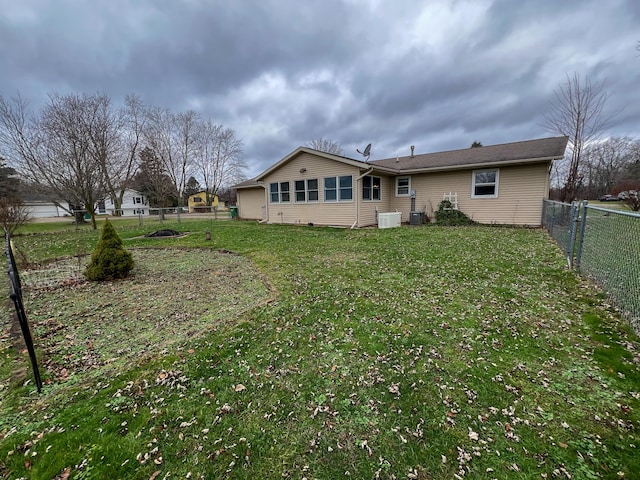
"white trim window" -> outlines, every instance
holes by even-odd
[[[324,202],[349,202],[353,200],[353,180],[351,175],[346,176],[332,177],[324,177]]]
[[[279,182],[270,183],[270,203],[290,203],[290,186],[288,181],[286,182]]]
[[[484,170],[475,170],[472,174],[472,198],[498,198],[499,174],[499,169],[486,169]]]
[[[377,201],[381,200],[381,178],[373,176],[365,176],[362,180],[362,199],[368,201]]]
[[[318,179],[307,179],[305,180],[297,180],[294,182],[295,194],[295,201],[299,203],[302,202],[317,202],[319,193],[318,190]]]
[[[411,176],[406,176],[404,177],[396,177],[396,197],[406,197],[410,196],[411,186]]]

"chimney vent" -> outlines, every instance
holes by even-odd
[[[413,144],[411,147],[411,157],[414,157],[414,151],[415,147]]]

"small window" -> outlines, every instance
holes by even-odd
[[[367,176],[363,177],[362,200],[372,200],[376,201],[381,199],[381,177]]]
[[[410,185],[411,187],[410,177],[396,177],[396,196],[410,196]]]
[[[498,198],[499,169],[492,169],[490,170],[479,170],[473,171],[472,182],[472,198]]]
[[[194,203],[202,203],[203,201],[201,197],[194,197],[193,200]]]
[[[270,192],[270,203],[288,203],[290,200],[290,195],[289,182],[281,182],[279,183],[275,182],[270,184],[269,188]]]

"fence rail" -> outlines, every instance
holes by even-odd
[[[569,204],[545,200],[543,204],[543,225],[564,250],[569,266],[592,278],[605,289],[614,303],[628,320],[636,332],[640,332],[640,214],[588,205],[587,201]]]

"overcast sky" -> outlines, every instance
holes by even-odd
[[[441,0],[437,1],[325,0],[0,0],[0,96],[10,97],[19,92],[36,109],[46,101],[47,93],[106,93],[118,104],[130,92],[139,95],[147,104],[182,111],[193,109],[234,130],[242,141],[250,178],[298,147],[323,136],[341,144],[347,157],[362,158],[356,151],[372,143],[371,160],[409,154],[410,144],[420,153],[468,147],[475,139],[486,145],[550,136],[542,125],[555,91],[574,71],[594,82],[606,81],[610,111],[619,112],[610,130],[611,135],[640,137],[640,0]]]

